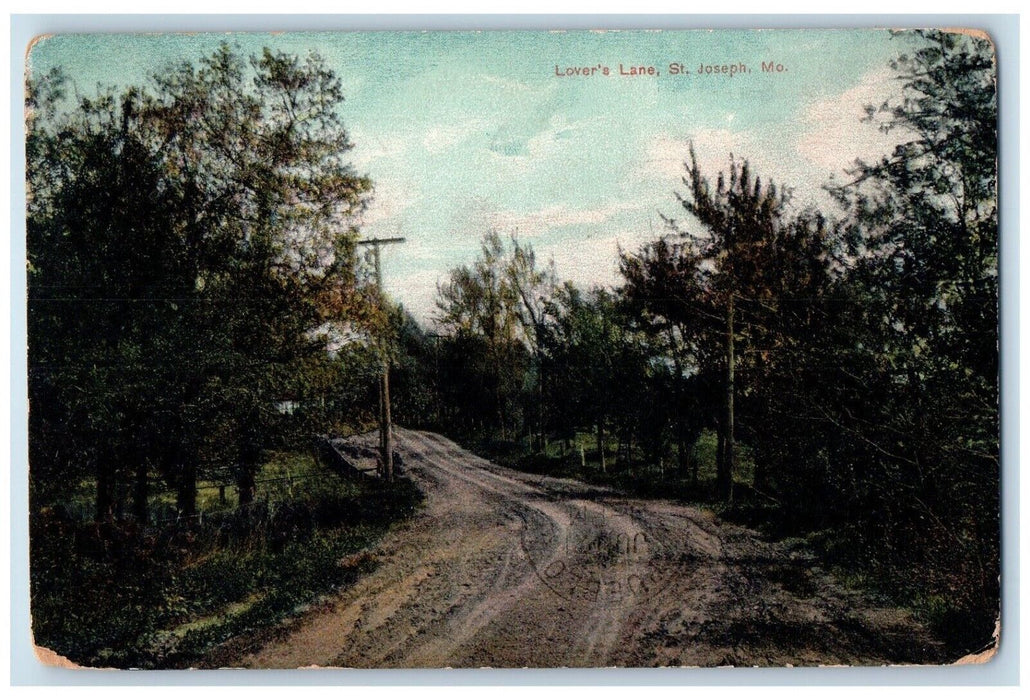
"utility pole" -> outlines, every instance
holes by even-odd
[[[731,291],[728,299],[727,318],[726,347],[727,364],[725,409],[726,413],[724,469],[717,479],[720,495],[728,502],[733,502],[733,482],[735,467],[735,439],[734,410],[735,380],[734,295]]]
[[[389,386],[390,353],[385,335],[379,339],[379,346],[381,365],[381,373],[379,389],[379,436],[382,476],[389,482],[393,482],[394,476],[392,449],[392,427]],[[378,238],[359,240],[357,245],[369,245],[373,247],[373,255],[376,283],[380,301],[383,297],[383,288],[380,255],[381,245],[406,242],[404,237],[394,237],[392,238]]]

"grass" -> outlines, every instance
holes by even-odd
[[[716,432],[705,430],[694,446],[691,456],[699,466],[696,483],[692,474],[680,472],[674,449],[667,449],[659,465],[649,460],[638,447],[634,448],[631,461],[618,454],[618,441],[609,436],[605,444],[606,466],[602,472],[595,433],[579,432],[570,441],[571,447],[565,450],[563,441],[551,440],[543,452],[531,450],[528,438],[519,441],[469,440],[470,449],[503,465],[528,472],[561,478],[574,478],[588,483],[613,487],[635,496],[672,498],[686,502],[706,504],[711,507],[719,508],[715,498],[717,437]],[[747,445],[738,445],[737,460],[734,482],[739,492],[750,493],[754,476],[754,463]]]
[[[370,559],[351,556],[374,545],[393,524],[413,514],[422,495],[405,480],[390,486],[371,481],[345,481],[321,467],[307,454],[285,452],[272,455],[258,477],[257,508],[235,511],[221,501],[216,484],[197,501],[209,511],[203,525],[138,528],[132,522],[101,526],[62,518],[47,508],[34,514],[31,522],[33,630],[36,642],[83,665],[125,668],[182,668],[197,664],[214,646],[237,635],[271,625],[370,570]]]

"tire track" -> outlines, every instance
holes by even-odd
[[[711,512],[663,501],[633,499],[573,480],[525,474],[490,463],[437,434],[395,428],[395,447],[426,496],[422,512],[387,535],[372,555],[379,563],[375,570],[322,605],[283,625],[275,640],[227,665],[272,668],[319,666],[381,668],[614,666],[676,666],[857,664],[940,662],[938,644],[904,611],[885,607],[843,588],[813,565],[812,557],[760,539],[753,531],[720,522]]]

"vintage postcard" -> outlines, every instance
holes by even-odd
[[[26,80],[27,286],[31,603],[33,641],[43,662],[97,668],[481,668],[939,665],[990,660],[1000,640],[997,70],[992,40],[977,29],[879,29],[91,34],[39,36],[29,48]]]

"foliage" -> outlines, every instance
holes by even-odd
[[[947,633],[958,643],[975,648],[993,629],[998,608],[999,540],[998,306],[997,109],[993,55],[988,40],[956,33],[918,32],[918,47],[892,64],[904,83],[903,99],[869,113],[886,128],[907,136],[891,155],[875,163],[858,163],[849,182],[832,190],[850,214],[843,231],[856,264],[838,293],[852,301],[830,327],[831,343],[848,348],[848,373],[820,409],[851,438],[840,446],[841,457],[859,468],[851,478],[857,507],[883,515],[858,537],[859,549],[878,552],[891,584],[922,598],[943,597],[963,624],[947,624]]]
[[[449,279],[438,287],[438,322],[451,336],[447,351],[453,354],[445,359],[446,375],[440,378],[441,386],[448,394],[449,402],[459,407],[454,419],[465,430],[489,426],[498,430],[503,440],[522,427],[525,405],[523,398],[531,366],[540,367],[540,347],[544,327],[541,294],[548,278],[537,270],[531,249],[522,247],[515,239],[510,254],[497,232],[490,232],[483,237],[480,256],[470,265],[460,266],[452,271]]]
[[[289,489],[293,494],[266,492],[253,505],[212,516],[185,530],[175,523],[142,529],[132,522],[89,525],[66,518],[59,510],[48,508],[34,514],[31,521],[33,630],[36,643],[51,648],[78,663],[95,666],[166,668],[184,667],[198,663],[218,642],[272,623],[367,570],[367,561],[347,556],[372,546],[393,522],[410,515],[421,497],[408,481],[388,489],[371,482],[346,482],[299,454],[283,454],[299,477]],[[270,462],[263,473],[278,474]]]
[[[326,353],[325,324],[359,323],[368,315],[356,271],[352,216],[362,208],[370,184],[346,164],[350,145],[337,108],[343,99],[340,83],[317,54],[302,59],[268,50],[247,60],[225,45],[195,65],[185,62],[153,77],[150,84],[66,102],[63,78],[54,73],[28,84],[28,258],[30,434],[33,494],[39,505],[60,499],[66,486],[88,478],[96,484],[96,518],[108,521],[123,511],[120,483],[133,482],[133,509],[138,520],[145,519],[152,474],[178,490],[178,506],[187,517],[195,512],[197,475],[213,468],[220,479],[235,480],[242,500],[250,499],[263,448],[273,447],[282,424],[274,404],[297,389],[295,377]]]
[[[179,530],[156,540],[111,523],[131,499],[141,522],[154,475],[178,491],[179,512],[190,514],[199,477],[233,477],[243,498],[269,449],[299,444],[312,432],[341,432],[371,420],[380,351],[390,348],[396,417],[407,425],[437,427],[516,467],[613,485],[638,494],[707,500],[725,514],[780,535],[804,535],[839,565],[924,612],[958,654],[976,650],[988,640],[998,612],[999,539],[997,107],[991,49],[985,40],[959,33],[907,32],[898,40],[915,48],[892,62],[902,97],[868,110],[868,118],[903,139],[891,154],[873,163],[856,162],[846,181],[829,184],[839,212],[795,208],[789,192],[732,155],[723,173],[703,173],[691,148],[668,235],[620,256],[620,285],[581,290],[538,262],[530,244],[492,232],[483,236],[478,256],[438,286],[438,333],[428,333],[363,279],[350,222],[369,186],[346,166],[347,136],[338,120],[339,84],[317,57],[302,60],[266,52],[247,63],[228,49],[155,78],[151,86],[79,100],[70,111],[60,75],[41,76],[29,86],[29,331],[34,584],[44,633],[85,659],[103,660],[102,648],[166,649],[145,663],[182,659],[147,635],[263,591],[266,595],[233,622],[190,631],[198,647],[288,606],[338,582],[336,530],[343,507],[332,493],[276,513],[255,540],[231,537],[206,550],[208,534]],[[56,507],[83,486],[95,489],[97,530],[71,524]],[[100,641],[80,637],[100,590],[107,605],[137,612],[111,621]],[[291,418],[275,413],[275,400],[303,396]],[[78,573],[87,584],[82,600],[60,587]],[[403,495],[378,493],[366,503],[397,505]],[[357,522],[387,516],[364,510]],[[116,486],[135,483],[133,499]]]

